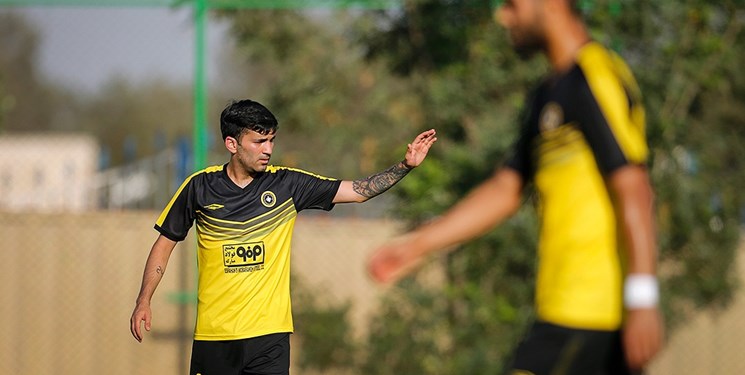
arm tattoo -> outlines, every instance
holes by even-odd
[[[353,190],[357,193],[367,198],[372,198],[384,192],[394,185],[410,172],[411,169],[405,166],[404,162],[400,162],[386,169],[386,170],[363,179],[353,181]]]
[[[161,275],[162,276],[164,275],[164,271],[161,266],[157,266],[156,271],[156,273]]]

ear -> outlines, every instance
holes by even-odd
[[[235,137],[227,136],[224,141],[226,149],[232,154],[236,154],[238,146],[238,141]]]

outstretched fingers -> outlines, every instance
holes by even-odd
[[[435,129],[431,129],[421,133],[415,138],[413,142],[407,145],[406,164],[410,167],[415,167],[421,164],[421,163],[426,157],[429,150],[437,139]]]
[[[436,131],[433,129],[431,129],[426,131],[419,134],[415,139],[413,143],[414,146],[424,146],[428,147],[432,145],[436,139]]]

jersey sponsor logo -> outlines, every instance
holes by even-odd
[[[268,208],[272,208],[276,203],[277,199],[274,193],[270,191],[265,191],[261,196],[261,204]]]
[[[263,242],[255,242],[251,243],[247,243],[223,245],[223,255],[225,270],[226,273],[244,272],[251,272],[264,269],[265,254],[265,247]]]
[[[543,108],[540,115],[539,120],[539,125],[542,132],[547,132],[555,129],[564,122],[564,116],[563,111],[561,107],[558,103],[552,102],[548,102]]]
[[[224,205],[215,203],[208,205],[203,208],[210,210],[215,210],[220,209],[224,207]]]

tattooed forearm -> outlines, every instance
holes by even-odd
[[[404,162],[400,162],[381,172],[363,179],[353,181],[353,188],[355,192],[367,198],[372,198],[384,192],[394,185],[410,172],[411,169],[404,164]]]

